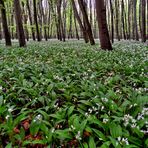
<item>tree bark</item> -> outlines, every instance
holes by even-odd
[[[103,49],[112,50],[112,47],[110,42],[108,30],[107,26],[106,15],[106,9],[104,4],[104,0],[95,0],[96,2],[96,10],[98,22],[99,30],[100,42],[102,50]]]
[[[114,43],[114,17],[113,13],[114,13],[112,2],[112,0],[110,0],[110,4],[111,16],[111,35],[112,43]]]
[[[146,8],[146,4],[145,0],[142,0],[142,42],[146,42],[146,11],[145,6]]]
[[[93,35],[92,30],[88,17],[84,2],[84,0],[78,0],[79,5],[83,15],[84,20],[86,24],[86,29],[89,39],[91,45],[95,45],[95,43]]]
[[[14,7],[15,15],[17,30],[17,35],[19,40],[19,44],[21,48],[22,47],[26,46],[25,35],[22,22],[22,14],[21,10],[20,1],[18,0],[14,0]]]
[[[115,0],[115,4],[116,14],[116,24],[115,22],[116,28],[116,36],[118,40],[119,41],[120,41],[119,28],[119,10],[118,12],[119,6],[119,2],[116,0]]]
[[[32,16],[29,3],[29,0],[27,0],[26,3],[28,11],[30,24],[31,26],[32,38],[35,42],[35,34],[34,30],[33,26],[32,28],[33,24]]]
[[[133,0],[133,4],[134,14],[134,25],[135,35],[137,42],[139,39],[138,31],[137,22],[137,16],[136,12],[138,11],[136,11],[137,5],[137,0]]]
[[[82,22],[77,10],[74,0],[71,0],[74,12],[74,14],[76,18],[83,33],[83,37],[85,41],[85,43],[88,43],[89,42],[86,30],[85,29]]]
[[[40,41],[41,41],[41,38],[38,24],[37,11],[36,4],[36,0],[33,0],[34,14],[34,21],[36,26],[37,40]]]
[[[11,46],[11,38],[10,33],[8,27],[6,15],[5,5],[3,0],[0,0],[1,10],[2,21],[3,29],[5,40],[6,47],[7,46]]]

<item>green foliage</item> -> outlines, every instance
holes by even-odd
[[[92,47],[81,42],[72,42],[60,43],[56,41],[38,43],[32,42],[28,44],[27,48],[17,48],[15,43],[14,47],[7,48],[1,45],[0,52],[0,140],[0,145],[7,147],[23,147],[40,146],[38,145],[53,147],[64,146],[92,148],[99,147],[103,148],[114,147],[118,148],[125,147],[139,147],[143,148],[148,146],[147,134],[148,122],[148,113],[147,88],[148,84],[146,70],[147,50],[144,45],[136,43],[132,44],[127,42],[119,43],[114,45],[115,50],[111,52],[94,49],[99,45]]]

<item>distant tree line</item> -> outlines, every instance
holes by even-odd
[[[119,41],[122,39],[127,40],[135,40],[139,41],[146,42],[148,35],[148,0],[0,0],[1,15],[0,18],[0,39],[5,38],[6,45],[11,46],[11,39],[18,39],[21,46],[26,46],[26,41],[29,41],[31,39],[39,41],[43,40],[47,40],[52,38],[56,38],[61,41],[66,41],[66,39],[71,39],[76,38],[78,39],[83,38],[87,44],[89,41],[91,45],[95,44],[95,39],[100,37],[101,47],[104,49],[112,49],[111,42],[113,43],[115,39]]]

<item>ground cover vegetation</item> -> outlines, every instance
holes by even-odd
[[[144,148],[148,147],[148,112],[147,89],[148,85],[147,76],[147,55],[148,53],[147,46],[141,43],[124,41],[113,44],[113,51],[98,50],[98,45],[92,46],[85,44],[81,41],[71,41],[60,44],[58,41],[51,41],[49,42],[29,42],[26,48],[18,48],[17,43],[10,47],[6,47],[1,44],[0,53],[0,140],[0,147],[49,147],[53,148],[58,147],[76,147],[93,148],[97,147],[106,148],[110,147],[121,148]]]

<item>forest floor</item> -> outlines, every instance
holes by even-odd
[[[135,42],[118,42],[113,45],[114,51],[104,51],[98,48],[98,45],[92,46],[83,43],[83,41],[71,41],[64,43],[56,41],[51,41],[47,42],[29,42],[26,48],[18,48],[16,43],[11,47],[6,47],[0,43],[0,147],[30,147],[65,147],[78,147],[91,148],[100,147],[105,148],[112,147],[119,148],[123,147],[127,148],[132,147],[143,148],[148,146],[148,139],[146,138],[148,134],[148,85],[148,75],[147,71],[148,57],[148,49],[146,45]]]

